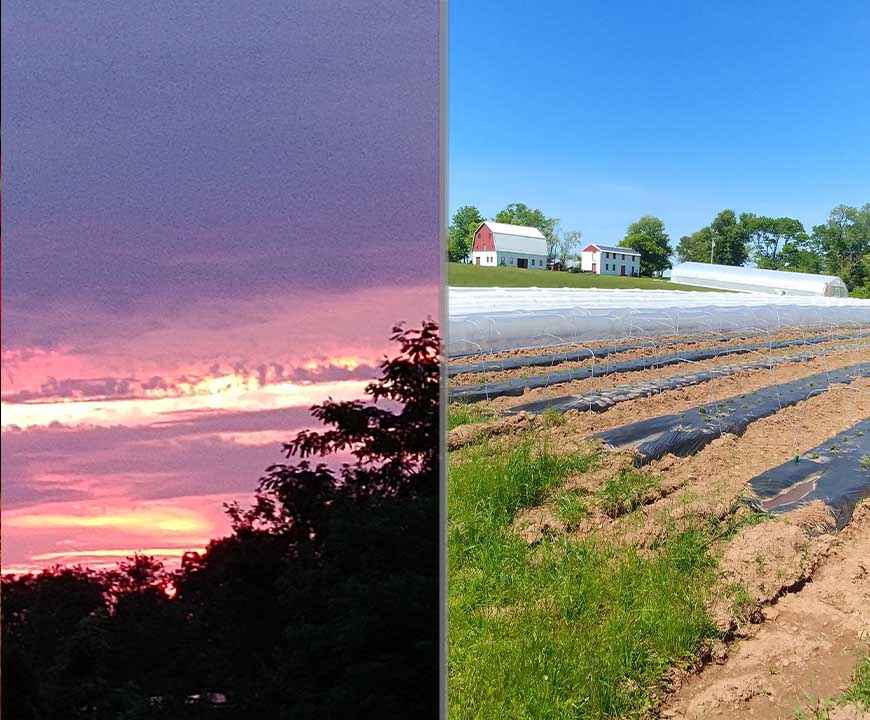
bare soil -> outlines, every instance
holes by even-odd
[[[759,525],[733,540],[722,561],[727,570],[748,579],[754,576],[752,552],[771,564],[784,559],[783,574],[802,579],[766,602],[762,620],[751,634],[736,641],[700,672],[677,679],[678,688],[667,701],[660,715],[685,720],[745,717],[773,720],[793,718],[798,711],[812,712],[820,699],[834,698],[848,686],[853,669],[870,644],[870,500],[859,504],[849,525],[838,535],[823,535],[810,542],[797,527],[786,521]],[[832,711],[828,717],[845,719],[868,716],[854,705]],[[772,545],[782,546],[775,556],[767,549]],[[745,550],[736,547],[748,539],[751,543]],[[764,527],[769,525],[772,532],[765,538]],[[760,596],[767,596],[770,590],[762,590]]]

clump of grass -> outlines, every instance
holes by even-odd
[[[870,470],[870,456],[863,456],[860,461],[860,465],[863,470]]]
[[[629,513],[641,505],[649,492],[657,488],[660,484],[659,478],[631,468],[624,468],[615,475],[604,482],[598,493],[599,503],[603,512],[613,518]]]
[[[842,696],[843,702],[853,702],[857,704],[862,708],[866,710],[870,710],[870,654],[867,654],[862,657],[852,675],[852,685]]]
[[[837,444],[832,444],[830,448],[830,451],[835,452],[839,451],[842,448]]]
[[[477,404],[459,402],[449,405],[448,410],[448,430],[451,430],[461,425],[489,421],[495,419],[496,415],[494,411],[484,408]]]
[[[578,490],[569,490],[561,493],[557,496],[554,503],[556,516],[570,529],[576,528],[580,522],[590,516],[590,511],[583,493]]]
[[[563,412],[558,411],[553,408],[546,408],[541,417],[545,427],[556,427],[564,425],[566,422]]]
[[[854,432],[857,437],[863,437],[865,433],[863,431],[859,430],[858,430]]]
[[[724,592],[726,597],[730,603],[731,613],[733,617],[744,623],[748,622],[756,606],[756,603],[743,584],[736,583],[725,587]]]

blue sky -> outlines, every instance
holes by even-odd
[[[691,3],[491,2],[451,2],[449,10],[449,210],[472,203],[488,218],[509,202],[524,202],[560,219],[563,230],[580,229],[587,241],[617,242],[628,224],[646,213],[663,218],[672,241],[705,225],[722,209],[799,218],[807,228],[824,221],[833,205],[870,203],[870,2]]]

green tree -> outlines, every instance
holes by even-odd
[[[549,261],[556,259],[557,249],[559,241],[557,230],[558,218],[547,218],[540,209],[532,209],[521,203],[513,203],[508,205],[495,216],[494,220],[498,222],[537,228],[545,237],[547,242],[548,256]]]
[[[454,214],[448,230],[448,257],[451,262],[464,262],[471,253],[474,233],[478,226],[484,221],[477,207],[465,205],[459,208]]]
[[[656,217],[648,215],[642,217],[628,227],[625,238],[620,242],[619,246],[633,249],[641,253],[640,272],[641,276],[651,276],[671,267],[669,257],[671,252],[668,238],[663,221]]]
[[[757,216],[751,213],[742,213],[739,221],[746,229],[747,236],[752,252],[752,256],[758,267],[769,269],[780,269],[783,262],[781,256],[782,251],[790,244],[799,248],[806,243],[808,238],[801,222],[795,219],[786,217],[775,218],[764,216]],[[790,250],[786,254],[787,258],[792,251]]]
[[[728,209],[719,213],[709,225],[689,236],[683,236],[678,243],[676,251],[679,261],[710,262],[712,249],[712,263],[739,266],[744,264],[749,256],[749,228],[744,223],[738,222],[735,211]]]
[[[740,266],[744,264],[749,256],[748,242],[749,238],[749,227],[738,221],[734,210],[726,209],[718,214],[710,225],[710,229],[713,242],[713,262],[717,264]]]
[[[689,235],[681,237],[676,248],[677,257],[680,262],[709,262],[713,236],[712,230],[708,226]]]
[[[569,260],[576,258],[582,236],[582,231],[568,231],[563,234],[559,238],[555,251],[557,258],[564,269]]]
[[[822,265],[824,272],[839,276],[851,290],[870,284],[870,207],[870,202],[859,208],[840,204],[833,208],[826,223],[813,228],[812,238],[823,258]]]

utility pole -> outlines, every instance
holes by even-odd
[[[715,243],[715,238],[711,238],[711,249],[710,260],[710,264],[713,264],[714,253]]]

